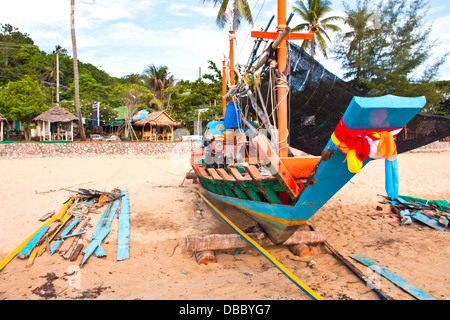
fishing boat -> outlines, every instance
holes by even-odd
[[[325,146],[312,138],[306,143],[321,147],[321,152],[315,156],[313,151],[308,155],[293,155],[289,141],[299,141],[295,136],[302,130],[288,130],[301,122],[307,127],[308,121],[319,122],[320,114],[316,111],[299,115],[298,111],[301,107],[289,103],[289,96],[307,92],[307,88],[317,82],[311,74],[303,73],[304,81],[294,83],[296,69],[291,66],[299,63],[292,58],[290,41],[313,38],[313,34],[291,33],[286,23],[286,0],[278,0],[278,23],[276,32],[258,31],[251,34],[256,39],[254,49],[243,74],[239,76],[239,83],[235,85],[232,52],[232,40],[230,40],[230,65],[229,90],[223,89],[224,119],[209,122],[203,133],[202,146],[191,153],[191,165],[200,184],[209,196],[234,207],[253,220],[265,231],[273,243],[282,244],[313,216],[321,207],[370,161],[376,159],[386,159],[386,191],[391,198],[396,198],[398,191],[396,137],[427,103],[425,97],[402,97],[391,95],[376,97],[356,96],[356,91],[347,87],[345,92],[351,99],[342,99],[343,89],[339,92],[340,103],[347,103],[346,110],[339,115],[339,119],[332,121],[321,121],[320,127],[331,127]],[[260,81],[262,73],[274,77],[276,101],[272,108],[264,104],[262,93],[268,94],[268,88],[264,89],[264,79]],[[240,106],[249,101],[254,114],[257,118],[257,125],[248,118]],[[256,52],[263,38],[274,40],[258,57]],[[318,99],[322,99],[320,111],[324,114],[328,99],[339,100],[323,94]],[[297,110],[289,111],[288,106]],[[305,71],[313,70],[308,66]],[[317,87],[323,86],[324,80]]]

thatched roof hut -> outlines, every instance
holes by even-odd
[[[42,141],[49,140],[49,141],[56,140],[73,140],[73,122],[79,120],[76,116],[62,108],[58,106],[56,106],[42,113],[32,120],[38,122],[38,135]],[[56,132],[52,132],[52,127],[51,123],[56,123]],[[68,123],[63,128],[61,123]]]
[[[173,128],[176,127],[181,126],[181,122],[177,121],[173,119],[164,111],[159,111],[157,112],[153,112],[147,115],[145,119],[138,121],[133,124],[136,126],[142,126],[142,140],[168,140],[173,141]],[[150,126],[150,131],[145,131],[146,124]],[[170,128],[170,131],[166,130],[166,126]]]
[[[159,111],[157,112],[152,112],[149,114],[142,120],[135,122],[134,125],[139,126],[146,126],[144,125],[149,124],[152,126],[181,126],[180,122],[173,119],[164,111]]]
[[[33,119],[33,121],[38,121],[57,122],[63,122],[78,121],[78,118],[71,113],[62,108],[58,106],[56,106],[42,113]]]

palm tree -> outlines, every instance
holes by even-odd
[[[233,7],[232,5],[233,13],[233,19],[232,30],[236,31],[240,24],[242,20],[246,20],[249,24],[253,25],[253,20],[251,10],[247,0],[233,0]],[[220,4],[219,11],[216,20],[217,25],[223,29],[226,24],[227,20],[226,13],[228,5],[231,0],[202,0],[202,2],[213,2],[215,7]]]
[[[77,47],[76,43],[75,24],[75,0],[71,0],[71,32],[73,52],[73,59],[74,79],[75,99],[75,103],[76,111],[79,123],[80,133],[80,137],[82,141],[86,140],[82,119],[82,115],[81,110],[79,92],[78,70]]]
[[[166,95],[167,89],[171,88],[175,81],[174,77],[168,70],[168,66],[159,66],[157,67],[153,64],[147,67],[144,71],[145,82],[155,96],[156,100],[154,98],[152,101],[157,103],[158,108],[162,109],[163,106],[167,99]]]
[[[325,58],[327,58],[327,47],[325,39],[331,40],[325,30],[338,31],[342,29],[338,26],[329,22],[340,20],[344,20],[342,17],[336,16],[325,17],[326,14],[331,11],[331,1],[327,0],[307,0],[307,5],[301,0],[297,0],[296,3],[298,7],[293,7],[294,12],[298,13],[302,17],[305,22],[297,25],[291,30],[294,31],[307,30],[311,33],[315,34],[315,39],[303,41],[302,48],[306,49],[309,45],[311,49],[311,56],[314,58],[316,43],[316,38],[319,46]]]

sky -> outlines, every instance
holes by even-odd
[[[228,26],[221,30],[215,23],[218,7],[214,7],[213,1],[189,0],[76,0],[75,13],[75,25],[79,60],[85,63],[90,63],[114,77],[122,77],[133,73],[141,74],[148,65],[166,65],[177,80],[196,80],[200,74],[211,73],[208,69],[208,60],[213,60],[221,70],[222,60],[229,54]],[[0,7],[0,23],[13,25],[21,31],[29,34],[39,48],[50,54],[58,43],[72,55],[72,46],[70,28],[70,0],[2,0]],[[255,22],[253,26],[243,25],[237,33],[236,62],[243,64],[247,63],[254,41],[250,36],[250,30],[261,30],[266,26],[271,16],[276,13],[277,0],[248,0]],[[440,44],[434,48],[429,63],[445,52],[450,52],[450,5],[447,0],[428,0],[431,6],[426,19],[434,24],[431,39],[436,39]],[[342,78],[343,72],[340,68],[340,63],[330,58],[326,59],[319,54],[315,58],[332,72]],[[441,68],[437,79],[450,80],[450,58]],[[345,16],[342,1],[332,1],[332,15]],[[287,17],[291,13],[294,0],[287,0]],[[302,21],[295,14],[290,26],[295,26]],[[357,0],[346,0],[351,6]],[[275,21],[270,31],[274,31]]]

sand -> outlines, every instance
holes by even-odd
[[[231,229],[206,206],[198,195],[199,185],[187,180],[180,186],[190,167],[187,158],[176,158],[169,155],[165,158],[104,157],[85,159],[63,158],[0,160],[0,261],[43,224],[37,220],[46,212],[59,209],[69,196],[69,192],[63,189],[83,187],[109,191],[116,187],[128,189],[130,198],[130,259],[116,262],[117,219],[113,219],[112,230],[103,246],[108,256],[101,258],[92,256],[80,270],[77,284],[63,275],[78,267],[80,258],[75,262],[66,261],[58,254],[50,256],[46,253],[36,259],[32,267],[25,267],[27,261],[15,258],[0,273],[0,300],[42,300],[35,289],[45,284],[47,274],[52,273],[59,278],[52,281],[56,299],[94,298],[99,299],[137,299],[166,300],[183,299],[206,300],[309,300],[310,298],[253,248],[244,248],[235,256],[234,250],[216,252],[217,264],[198,265],[192,253],[186,252],[184,242],[185,236],[221,233],[233,233]],[[440,300],[450,299],[450,233],[436,230],[417,222],[410,225],[400,225],[399,221],[389,216],[389,205],[380,203],[384,200],[384,162],[379,160],[370,163],[330,200],[313,218],[317,229],[324,232],[330,244],[346,257],[353,254],[361,254],[376,261],[412,284]],[[326,299],[379,300],[378,296],[372,291],[322,245],[315,245],[313,256],[296,257],[284,246],[267,247],[269,252],[302,281]],[[450,200],[450,151],[438,152],[412,152],[399,155],[400,194],[429,199]],[[396,299],[411,300],[415,298],[355,261],[356,266],[373,279],[379,279],[380,287]],[[240,228],[253,224],[232,210],[219,206]],[[373,215],[377,206],[382,206],[383,214]],[[91,214],[93,227],[100,215]],[[317,263],[313,269],[307,265],[312,259]]]

